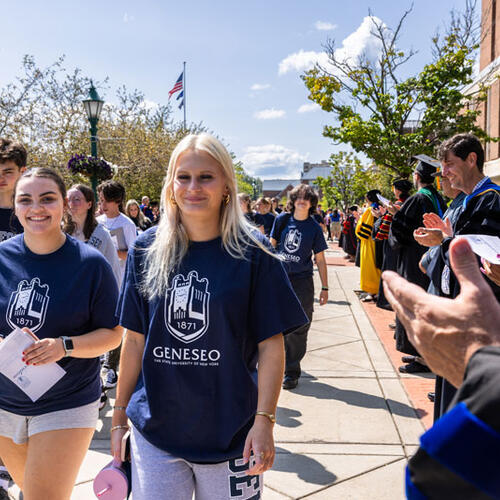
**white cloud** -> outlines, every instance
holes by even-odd
[[[269,84],[262,84],[256,83],[252,85],[250,89],[253,91],[258,91],[265,90],[271,87],[271,85]]]
[[[301,154],[297,151],[281,145],[271,144],[259,146],[250,146],[245,148],[243,156],[240,158],[243,163],[244,168],[252,175],[262,178],[300,178],[300,174],[303,162],[308,160],[308,155]]]
[[[316,103],[307,103],[309,104],[304,104],[299,107],[297,111],[299,113],[304,113],[313,112],[318,110],[321,109],[319,105]]]
[[[363,20],[360,26],[356,30],[343,40],[342,47],[338,48],[335,52],[336,57],[341,60],[351,59],[356,60],[362,56],[371,61],[376,60],[380,54],[382,46],[381,42],[372,32],[374,29],[374,22],[383,25],[385,29],[388,29],[380,19],[374,16],[366,16]]]
[[[287,113],[283,110],[279,110],[272,108],[271,109],[267,109],[255,112],[254,115],[255,118],[263,120],[275,119],[284,117]]]
[[[131,15],[129,15],[126,11],[123,16],[123,21],[124,23],[133,22],[135,19],[135,17]]]
[[[338,25],[327,22],[322,21],[318,21],[315,23],[315,27],[317,30],[324,31],[329,31],[333,30],[337,28],[337,26]]]
[[[316,63],[323,65],[323,66],[327,64],[328,60],[327,54],[323,52],[305,51],[301,49],[300,51],[288,56],[279,63],[279,74],[281,75],[293,71],[302,72],[313,68]]]
[[[366,16],[358,28],[343,40],[341,46],[335,50],[335,56],[337,60],[351,60],[353,63],[361,57],[365,57],[371,61],[375,61],[378,57],[381,51],[381,41],[372,34],[374,27],[373,22],[382,23],[379,18],[371,16]],[[302,72],[313,68],[316,63],[331,71],[335,71],[329,64],[327,53],[323,52],[305,51],[301,49],[297,52],[289,55],[279,63],[279,74],[285,74],[292,71]]]

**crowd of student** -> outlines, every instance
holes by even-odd
[[[97,201],[91,188],[81,183],[67,188],[56,170],[40,167],[27,168],[27,154],[22,145],[5,139],[0,143],[0,289],[0,331],[5,339],[13,329],[22,328],[35,340],[23,353],[25,366],[58,363],[66,374],[34,402],[21,389],[0,373],[0,457],[6,465],[1,464],[0,498],[8,498],[7,484],[11,476],[28,499],[69,498],[79,468],[90,443],[108,389],[118,386],[111,427],[112,453],[119,459],[123,437],[131,425],[133,499],[162,498],[166,490],[174,498],[223,498],[258,498],[262,487],[262,474],[274,461],[273,425],[280,386],[290,389],[297,385],[314,307],[313,254],[318,266],[322,287],[318,297],[321,306],[328,300],[328,284],[324,252],[326,244],[321,227],[309,216],[317,211],[318,195],[307,185],[292,191],[287,213],[276,200],[259,199],[253,212],[245,195],[238,195],[230,155],[218,140],[205,133],[184,138],[172,153],[161,196],[161,211],[145,197],[125,203],[125,188],[117,181],[106,181],[97,187]]]
[[[463,327],[476,332],[457,346],[432,350],[432,317],[438,331],[449,332],[454,324],[451,302],[431,302],[450,323],[423,311],[430,299],[421,289],[459,303],[465,299],[464,285],[477,303],[477,290],[483,290],[486,303],[500,309],[499,266],[482,261],[483,278],[460,269],[460,234],[500,234],[500,188],[483,175],[484,153],[480,142],[470,134],[457,135],[441,145],[440,163],[420,155],[413,175],[414,195],[409,181],[399,180],[393,183],[394,201],[387,200],[376,190],[367,191],[364,211],[353,205],[345,214],[336,208],[321,212],[316,191],[304,184],[291,190],[286,208],[276,199],[261,198],[252,206],[249,195],[238,193],[231,157],[220,141],[206,133],[186,136],[172,152],[158,207],[147,199],[126,201],[125,188],[114,180],[98,186],[98,200],[84,183],[67,187],[54,169],[35,167],[27,169],[27,154],[20,144],[7,140],[0,141],[0,332],[5,338],[15,328],[23,328],[35,341],[23,353],[26,366],[57,363],[66,374],[35,401],[0,373],[0,459],[0,499],[8,498],[7,486],[11,475],[28,499],[68,499],[97,423],[99,409],[106,404],[106,390],[117,385],[111,432],[111,451],[120,461],[124,435],[130,431],[133,500],[167,498],[260,499],[263,473],[272,466],[275,454],[273,427],[280,388],[293,389],[299,382],[314,306],[313,257],[321,284],[319,306],[328,302],[328,280],[325,254],[327,240],[337,240],[348,256],[359,263],[364,300],[376,300],[379,307],[394,308],[396,346],[404,355],[401,372],[435,369],[436,375],[436,416],[454,425],[431,428],[433,447],[422,446],[410,463],[407,481],[410,498],[447,498],[446,492],[455,491],[453,498],[479,498],[478,492],[498,492],[498,484],[476,475],[470,461],[493,460],[500,432],[491,409],[500,405],[496,364],[500,345],[485,319],[469,306],[462,313]],[[458,466],[448,446],[476,438],[488,448],[470,452]],[[433,182],[440,178],[442,194],[453,201],[448,206]],[[463,402],[458,415],[454,409],[443,416],[456,402]],[[455,391],[465,376],[467,390]],[[380,272],[387,271],[385,289]]]

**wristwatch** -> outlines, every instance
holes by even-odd
[[[67,357],[71,356],[73,349],[74,351],[74,346],[73,342],[71,338],[66,336],[61,336],[60,338],[61,338],[63,343],[63,347],[65,351],[65,356],[63,357]]]

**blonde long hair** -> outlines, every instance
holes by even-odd
[[[245,258],[246,248],[250,245],[259,247],[268,254],[276,256],[269,248],[258,239],[255,232],[255,227],[250,224],[243,215],[237,196],[237,183],[231,157],[221,142],[211,135],[206,133],[188,135],[181,140],[172,152],[161,192],[160,209],[161,215],[154,241],[146,251],[145,266],[141,286],[141,291],[149,300],[167,294],[169,275],[177,269],[188,250],[189,244],[189,238],[185,228],[181,222],[179,209],[174,199],[173,186],[175,178],[176,165],[180,155],[187,151],[202,151],[207,153],[221,165],[226,182],[228,197],[227,203],[221,199],[220,226],[222,244],[224,248],[232,257],[241,259]]]

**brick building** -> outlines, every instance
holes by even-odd
[[[480,82],[489,87],[486,102],[481,103],[480,107],[479,126],[485,130],[492,137],[500,137],[500,3],[495,0],[482,0],[481,23],[482,39],[481,37],[479,74],[474,83],[464,89],[464,95],[473,95],[477,89]],[[500,143],[488,143],[485,147],[486,164],[483,172],[497,182],[500,182]]]
[[[313,185],[314,181],[319,177],[328,177],[331,172],[331,167],[325,159],[320,163],[315,163],[305,162],[304,161],[300,179],[271,179],[263,180],[263,195],[267,197],[276,197],[281,198],[287,195],[289,191],[299,184],[309,184]]]

